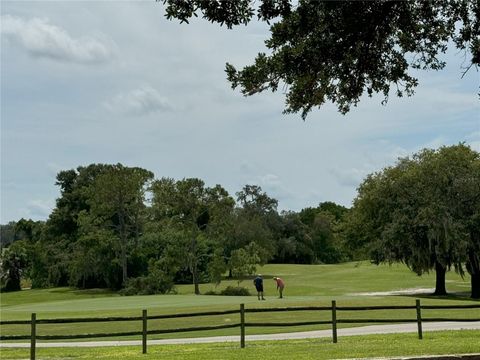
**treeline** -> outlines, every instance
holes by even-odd
[[[310,264],[335,263],[352,259],[354,252],[343,243],[342,224],[348,209],[332,202],[325,202],[316,207],[306,208],[298,212],[288,211],[278,212],[278,201],[267,194],[259,186],[247,185],[232,197],[220,184],[209,188],[201,179],[192,178],[177,180],[167,178],[155,179],[153,173],[141,168],[118,165],[93,164],[88,166],[60,172],[56,179],[61,192],[54,209],[46,222],[21,219],[2,226],[2,261],[4,290],[20,289],[20,277],[29,278],[33,287],[72,286],[82,288],[100,287],[122,289],[126,293],[164,293],[172,290],[175,283],[193,283],[196,293],[200,293],[200,284],[204,282],[220,282],[224,273],[238,279],[254,273],[257,265],[269,262]]]
[[[257,186],[247,185],[232,197],[220,184],[209,188],[201,179],[155,179],[153,173],[144,169],[124,166],[95,164],[58,173],[57,181],[61,194],[46,223],[23,220],[2,226],[1,280],[4,291],[19,289],[21,277],[30,279],[33,287],[66,286],[119,288],[125,293],[164,293],[172,290],[175,283],[192,283],[198,295],[201,282],[220,282],[224,273],[238,279],[255,272],[256,266],[270,262],[307,264],[336,263],[349,260],[370,259],[376,263],[402,262],[419,275],[432,271],[436,273],[435,295],[447,295],[445,273],[452,269],[464,276],[471,275],[471,298],[480,298],[480,154],[464,144],[435,149],[426,149],[366,177],[359,187],[351,210],[329,201],[300,211],[277,211],[278,202]]]

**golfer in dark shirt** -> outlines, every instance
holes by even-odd
[[[264,295],[263,282],[263,278],[261,274],[258,274],[256,278],[253,281],[257,291],[258,300],[263,299],[261,300],[265,300]]]

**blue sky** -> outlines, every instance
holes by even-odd
[[[225,78],[224,66],[227,61],[239,67],[250,64],[257,52],[263,51],[269,28],[264,24],[254,23],[231,30],[198,19],[187,25],[165,19],[163,4],[152,1],[119,2],[99,1],[68,2],[64,1],[1,1],[1,223],[22,218],[46,219],[59,195],[54,178],[58,171],[92,163],[119,163],[143,167],[154,172],[157,177],[200,177],[209,185],[222,184],[232,195],[246,184],[258,184],[269,194],[279,200],[279,208],[296,210],[330,200],[349,207],[356,193],[356,188],[367,174],[394,163],[396,159],[424,148],[465,142],[480,152],[480,104],[478,100],[479,74],[473,67],[462,80],[462,66],[467,66],[463,54],[452,48],[445,56],[449,66],[443,71],[418,73],[420,83],[414,97],[398,99],[392,97],[386,107],[381,105],[382,97],[365,98],[344,117],[331,105],[313,111],[304,123],[298,115],[283,116],[284,100],[282,93],[268,93],[246,98],[231,89]]]

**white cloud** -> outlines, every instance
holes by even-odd
[[[42,58],[46,58],[62,62],[69,62],[85,64],[102,63],[111,59],[113,55],[112,46],[108,46],[100,40],[89,37],[84,37],[76,39],[71,37],[67,31],[57,26],[50,23],[48,19],[32,18],[27,20],[20,17],[9,15],[1,15],[1,33],[9,39],[11,39],[18,43],[32,56]]]
[[[54,201],[52,200],[33,200],[28,203],[27,208],[27,213],[29,218],[36,219],[43,219],[47,218],[52,211],[54,207]]]
[[[449,142],[447,137],[445,136],[439,136],[425,143],[421,146],[422,149],[426,148],[427,149],[437,149],[446,144]]]
[[[473,150],[480,152],[480,131],[475,131],[467,136],[466,138],[467,140],[467,144],[470,145]]]
[[[476,140],[480,139],[480,130],[478,131],[473,132],[466,137],[468,141],[469,140]],[[479,125],[480,127],[480,122]]]
[[[200,177],[210,184],[220,183],[233,195],[246,184],[258,184],[271,196],[279,199],[279,209],[299,209],[329,200],[348,206],[356,194],[355,189],[368,174],[394,164],[399,156],[411,155],[426,146],[433,147],[465,141],[480,151],[480,136],[471,134],[479,131],[478,73],[471,71],[461,81],[455,52],[450,70],[417,73],[420,83],[415,96],[401,99],[392,97],[387,106],[380,106],[381,96],[362,98],[360,105],[345,116],[340,115],[333,104],[312,111],[305,123],[297,115],[281,115],[284,104],[284,93],[266,93],[244,98],[239,91],[232,91],[223,71],[226,61],[240,67],[250,64],[258,52],[266,49],[263,40],[268,37],[268,25],[253,22],[247,27],[238,27],[229,31],[199,19],[188,25],[164,19],[162,5],[154,2],[117,2],[115,6],[103,1],[66,1],[46,2],[4,1],[1,13],[11,15],[2,18],[2,116],[2,222],[28,216],[28,206],[30,200],[55,198],[59,192],[54,175],[59,171],[93,163],[122,163],[152,170],[157,176]],[[105,66],[59,66],[64,61],[95,64],[92,50],[86,56],[77,49],[89,41],[98,43],[106,49],[95,58],[110,62]],[[32,61],[32,56],[42,56],[43,61]],[[108,118],[124,120],[112,125]],[[31,203],[32,209],[42,207]]]
[[[64,170],[64,168],[58,164],[54,162],[48,162],[46,166],[47,168],[48,174],[51,176],[56,177],[56,176],[60,171]]]
[[[277,175],[273,174],[267,174],[265,175],[260,177],[261,184],[267,186],[275,186],[280,184],[281,183],[279,178]]]
[[[244,162],[240,167],[244,169],[247,168],[252,171],[247,180],[244,184],[256,185],[260,186],[264,192],[266,192],[268,196],[270,196],[282,202],[292,198],[293,194],[288,188],[279,176],[274,174],[269,173],[264,175],[255,175],[253,172],[255,166],[248,164]]]
[[[333,176],[340,185],[347,187],[354,187],[356,188],[371,171],[364,169],[353,168],[347,169],[339,169],[335,168],[331,170]]]
[[[343,158],[339,153],[337,157],[341,160],[337,161],[339,165],[330,168],[330,172],[336,183],[344,188],[356,189],[364,180],[368,175],[381,170],[386,167],[395,165],[399,158],[403,158],[412,154],[412,152],[392,141],[387,139],[380,139],[376,141],[369,141],[368,143],[357,146],[354,152],[348,154],[348,159]],[[351,166],[344,166],[347,164],[351,164]]]
[[[163,97],[157,90],[149,86],[145,86],[138,89],[133,90],[127,93],[119,94],[110,100],[105,102],[104,104],[109,111],[123,113],[129,115],[146,115],[151,113],[171,110],[172,107],[167,98]]]

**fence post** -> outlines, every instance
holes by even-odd
[[[422,323],[421,310],[420,299],[416,299],[416,313],[417,317],[418,335],[419,339],[421,339],[423,338],[422,329]]]
[[[337,343],[337,326],[336,309],[336,301],[334,300],[332,300],[332,331],[333,343]]]
[[[35,360],[36,352],[36,313],[32,313],[31,316],[31,341],[30,354],[30,358],[31,360]]]
[[[241,348],[245,348],[245,310],[243,302],[241,305],[240,303],[240,327],[241,331],[240,338],[240,342]]]
[[[142,353],[145,354],[147,353],[147,310],[145,309],[143,310],[142,311]]]

